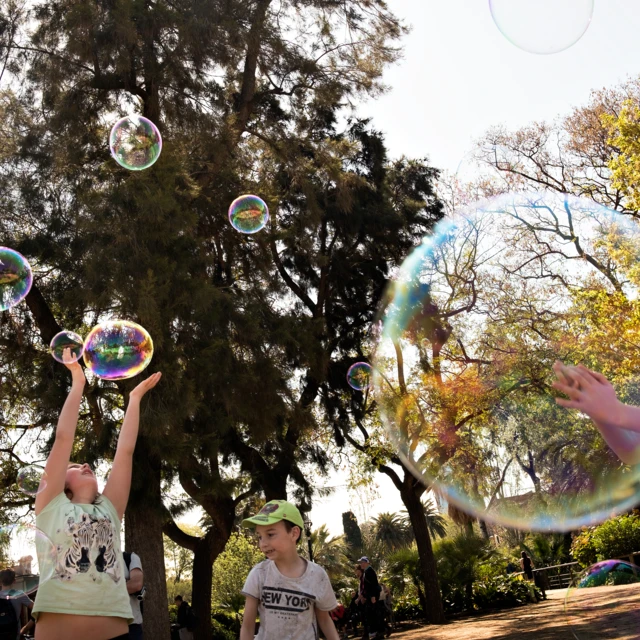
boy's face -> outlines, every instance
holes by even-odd
[[[296,541],[300,534],[298,530],[299,528],[295,526],[288,532],[283,521],[276,522],[278,523],[267,525],[256,525],[256,534],[261,552],[263,552],[268,559],[277,560],[279,556],[290,554],[296,547]]]

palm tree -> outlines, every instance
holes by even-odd
[[[400,594],[404,592],[406,586],[409,582],[415,586],[424,616],[426,613],[426,598],[423,586],[420,560],[416,544],[410,545],[412,546],[399,549],[391,553],[387,559],[385,579],[394,593]]]
[[[380,513],[373,521],[375,535],[378,541],[389,551],[393,551],[408,546],[411,542],[413,536],[410,527],[407,526],[407,519],[395,513]]]
[[[438,538],[444,538],[447,534],[447,521],[440,513],[430,498],[423,505],[427,521],[427,525],[430,536],[434,541]],[[413,541],[414,537],[407,511],[403,509],[402,513],[402,521],[410,536],[410,541]]]
[[[325,524],[311,532],[311,543],[314,562],[320,565],[324,568],[336,590],[342,587],[344,582],[353,579],[353,564],[347,556],[348,550],[343,534],[332,538]]]
[[[438,569],[438,574],[442,584],[456,585],[464,588],[467,608],[472,608],[472,587],[478,577],[480,566],[494,556],[496,552],[489,541],[483,537],[466,531],[451,538],[441,540],[434,545],[434,553],[436,557]]]

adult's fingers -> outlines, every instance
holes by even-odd
[[[580,398],[582,393],[580,388],[575,385],[563,383],[559,381],[557,381],[552,384],[552,387],[563,393],[571,398],[571,399],[576,400]]]
[[[556,398],[555,400],[558,405],[565,408],[574,409],[581,409],[581,403],[577,401],[573,400],[569,400],[562,398]]]
[[[598,382],[602,384],[609,384],[609,380],[602,374],[598,372],[592,370],[581,364],[577,366],[582,372],[589,376],[593,378]]]

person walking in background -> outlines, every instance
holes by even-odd
[[[364,592],[364,571],[358,563],[355,568],[355,572],[359,582],[357,597],[355,601],[357,607],[358,619],[362,622],[363,630],[362,640],[368,640],[369,634],[369,629],[366,606],[366,600]]]
[[[180,640],[193,640],[193,627],[192,623],[193,615],[189,603],[183,599],[182,595],[177,595],[174,601],[178,609],[177,616],[177,620],[179,631],[179,636]]]
[[[522,551],[520,560],[520,564],[521,568],[525,575],[528,580],[533,581],[534,576],[533,575],[533,563],[531,559],[524,550]]]
[[[381,631],[380,611],[379,602],[381,590],[376,573],[369,561],[368,557],[362,556],[358,561],[363,572],[363,587],[365,603],[365,614],[367,619],[369,631],[369,639],[373,640],[380,637]]]
[[[21,622],[22,606],[26,607],[30,611],[34,604],[24,592],[11,589],[11,585],[15,583],[16,573],[12,570],[0,571],[0,581],[1,585],[0,596],[0,638],[8,640],[19,640],[22,625]]]
[[[133,621],[129,626],[129,640],[143,640],[143,619],[141,606],[142,600],[137,596],[142,595],[143,581],[143,572],[140,557],[134,552],[129,553],[125,551],[123,555],[125,562],[125,579],[131,605]]]

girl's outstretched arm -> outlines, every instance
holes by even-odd
[[[46,463],[44,481],[47,485],[37,493],[35,503],[35,512],[37,516],[48,504],[51,500],[64,491],[67,469],[73,445],[78,419],[80,405],[86,380],[80,363],[71,361],[70,349],[65,349],[63,353],[63,361],[72,374],[72,386],[62,410],[56,427],[54,443]]]
[[[640,407],[626,405],[619,401],[613,387],[606,377],[583,366],[570,367],[558,362],[553,367],[558,379],[552,386],[567,395],[569,399],[557,398],[555,402],[564,407],[577,409],[590,417],[609,446],[625,464],[637,464],[640,460]]]
[[[132,460],[138,434],[140,410],[140,402],[143,396],[158,383],[161,377],[161,373],[155,373],[141,383],[130,393],[128,406],[126,411],[118,441],[114,462],[103,494],[112,502],[121,521],[126,509],[130,491],[132,471]]]

